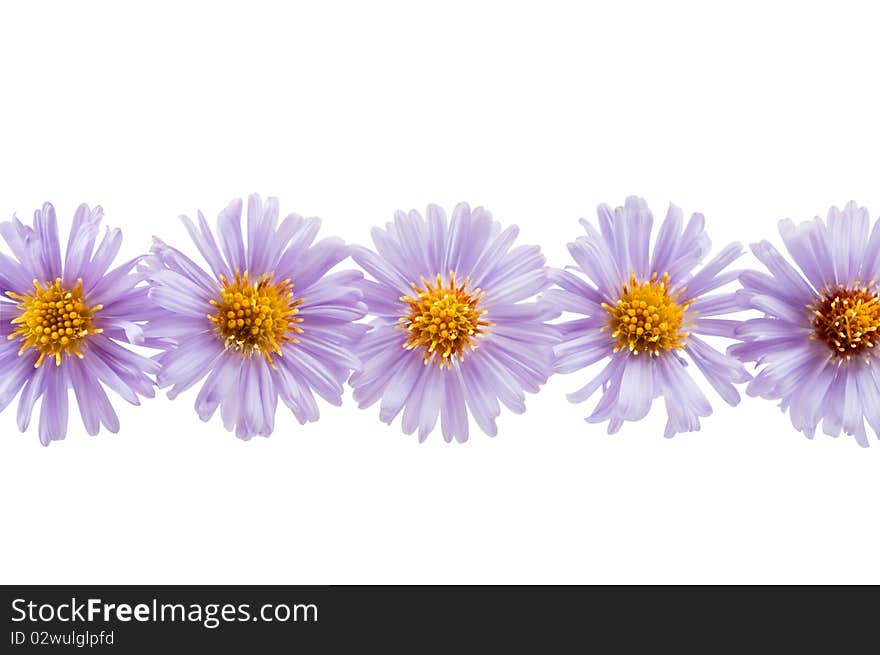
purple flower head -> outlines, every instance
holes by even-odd
[[[63,259],[54,207],[48,203],[35,213],[32,228],[17,219],[0,223],[0,233],[8,245],[13,257],[0,253],[0,371],[0,412],[21,392],[17,415],[19,430],[27,431],[35,403],[42,397],[38,433],[43,446],[66,437],[68,422],[68,389],[73,389],[85,428],[90,435],[98,434],[101,424],[115,434],[120,423],[103,387],[107,387],[134,405],[140,404],[139,396],[154,397],[153,381],[147,376],[158,369],[154,362],[123,347],[121,343],[144,344],[141,322],[150,316],[151,308],[139,276],[133,272],[137,258],[108,271],[120,248],[123,234],[117,229],[107,230],[95,250],[103,213],[101,207],[90,208],[83,203],[76,212]]]
[[[385,229],[373,228],[372,235],[378,254],[364,247],[353,247],[352,257],[374,278],[361,283],[369,313],[375,317],[358,350],[363,365],[350,379],[356,400],[363,409],[380,400],[380,419],[389,424],[403,410],[402,427],[406,434],[417,432],[422,442],[435,427],[439,415],[444,440],[465,442],[469,435],[469,412],[486,435],[494,436],[501,403],[517,414],[525,411],[525,391],[536,393],[552,372],[552,345],[559,339],[556,329],[545,322],[557,313],[530,300],[548,286],[544,257],[537,246],[512,246],[519,230],[514,225],[503,230],[488,211],[459,203],[448,222],[443,209],[430,204],[424,219],[417,211],[398,212]]]
[[[568,246],[577,265],[573,270],[552,270],[551,279],[561,288],[548,290],[541,301],[558,310],[585,316],[559,325],[564,337],[556,349],[556,372],[570,373],[607,359],[601,371],[579,390],[567,396],[571,402],[583,402],[601,388],[604,392],[587,421],[593,423],[608,422],[608,433],[615,433],[624,422],[645,418],[655,397],[664,397],[668,416],[665,436],[700,429],[699,418],[711,414],[711,404],[686,371],[685,353],[724,400],[734,406],[741,399],[733,383],[749,379],[741,363],[711,347],[701,336],[733,337],[737,322],[713,317],[739,310],[734,293],[709,293],[735,280],[739,272],[724,269],[743,253],[740,244],[730,244],[698,271],[693,271],[711,249],[702,214],[694,214],[683,228],[682,210],[671,204],[651,249],[652,214],[642,198],[628,197],[624,206],[613,210],[604,204],[598,208],[599,232],[584,219],[580,220],[587,233]]]
[[[868,446],[865,419],[876,434],[880,434],[880,296],[880,222],[875,223],[869,234],[870,218],[867,210],[850,201],[842,212],[832,207],[825,223],[820,217],[796,225],[789,219],[780,222],[779,231],[790,255],[800,270],[793,267],[767,240],[752,245],[752,251],[771,274],[748,271],[739,276],[744,289],[739,293],[744,306],[761,311],[764,317],[746,321],[735,332],[743,342],[730,347],[730,352],[743,361],[756,363],[760,370],[747,388],[748,394],[780,401],[781,410],[787,411],[794,427],[812,439],[820,419],[824,433],[836,437],[843,430],[863,446]]]
[[[172,399],[207,376],[194,405],[201,420],[208,421],[219,407],[224,426],[242,439],[271,434],[279,397],[302,424],[320,418],[315,393],[333,405],[340,405],[344,381],[359,362],[352,353],[353,344],[362,336],[366,326],[354,323],[366,314],[357,285],[363,274],[353,270],[328,272],[349,256],[349,248],[337,237],[314,242],[321,220],[290,214],[280,224],[278,199],[250,195],[247,208],[246,243],[241,228],[242,201],[236,198],[218,216],[219,245],[200,211],[197,224],[186,217],[181,217],[194,243],[208,265],[208,272],[181,252],[157,239],[143,265],[150,287],[149,296],[162,310],[162,316],[147,324],[146,333],[164,351],[156,357],[162,366],[157,378],[160,388],[171,387],[167,396]]]

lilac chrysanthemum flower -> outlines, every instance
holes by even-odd
[[[796,270],[767,240],[753,245],[752,250],[771,275],[748,270],[739,278],[744,288],[740,294],[744,306],[763,312],[763,317],[745,321],[736,331],[743,343],[732,346],[729,351],[743,361],[756,363],[760,370],[747,388],[748,394],[780,401],[781,410],[788,411],[793,426],[812,439],[820,419],[824,433],[836,437],[843,430],[863,446],[869,446],[864,421],[880,436],[880,296],[880,220],[874,224],[869,236],[870,219],[868,211],[851,201],[842,212],[832,207],[826,223],[819,218],[796,225],[789,219],[781,221],[778,227],[786,248],[800,270]]]
[[[65,438],[68,426],[68,390],[73,389],[85,428],[90,435],[98,434],[101,424],[115,434],[120,422],[105,391],[105,386],[133,404],[140,404],[139,396],[154,397],[154,385],[148,374],[159,368],[151,361],[119,344],[144,342],[140,322],[150,317],[150,307],[141,278],[133,272],[137,258],[108,271],[120,249],[122,235],[119,229],[108,230],[95,250],[103,209],[82,204],[76,211],[63,261],[54,206],[47,203],[34,214],[33,228],[16,219],[0,223],[0,233],[11,250],[12,257],[0,253],[0,403],[0,412],[21,392],[17,416],[19,430],[27,431],[35,403],[42,397],[38,432],[42,445]]]
[[[278,199],[269,197],[264,204],[258,195],[249,196],[247,210],[247,245],[241,227],[242,201],[236,198],[218,216],[219,247],[202,213],[198,212],[198,226],[186,217],[180,217],[211,272],[207,272],[181,252],[155,238],[150,255],[143,261],[152,299],[163,311],[163,317],[149,322],[145,333],[165,350],[156,357],[162,366],[157,378],[160,388],[171,387],[167,395],[172,399],[207,376],[194,405],[201,420],[208,421],[219,407],[224,426],[242,439],[271,434],[279,397],[302,424],[320,418],[315,393],[333,405],[340,405],[345,379],[358,364],[352,345],[364,334],[365,326],[354,322],[364,317],[365,308],[357,285],[363,275],[356,269],[327,273],[349,256],[349,248],[337,237],[314,242],[321,220],[290,214],[280,224]]]
[[[557,314],[529,300],[548,286],[544,257],[537,246],[512,247],[519,230],[514,225],[503,230],[487,210],[457,204],[448,223],[443,209],[430,204],[425,219],[416,211],[398,212],[385,229],[373,228],[372,235],[378,254],[364,247],[353,247],[352,258],[374,278],[362,282],[365,300],[374,319],[358,350],[363,365],[351,378],[355,398],[363,409],[380,400],[380,419],[389,424],[403,410],[402,427],[406,434],[417,432],[422,442],[435,427],[439,415],[444,440],[466,442],[469,432],[469,412],[483,431],[493,437],[497,432],[495,420],[500,413],[499,401],[516,413],[525,412],[525,390],[535,394],[552,373],[552,345],[559,339],[556,329],[544,322]]]
[[[586,219],[580,221],[588,233],[567,246],[577,265],[573,270],[587,276],[589,282],[569,270],[554,270],[550,277],[561,288],[548,290],[542,300],[557,310],[586,316],[560,325],[564,338],[556,348],[556,372],[571,373],[607,358],[604,368],[582,388],[567,397],[573,402],[583,402],[601,388],[602,396],[587,421],[593,423],[608,422],[608,433],[616,433],[624,422],[645,418],[655,398],[664,397],[668,418],[664,436],[700,429],[699,419],[712,413],[710,403],[686,370],[687,361],[681,354],[685,353],[724,400],[734,406],[741,400],[734,384],[749,378],[740,362],[718,351],[697,335],[733,338],[737,322],[714,317],[739,310],[734,292],[709,293],[735,280],[739,272],[724,269],[743,253],[740,244],[729,245],[697,272],[693,270],[711,249],[702,214],[693,214],[684,229],[681,209],[671,204],[651,250],[652,214],[642,198],[628,197],[624,206],[613,210],[604,204],[598,208],[599,232]]]

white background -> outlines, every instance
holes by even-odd
[[[176,216],[202,209],[212,218],[231,198],[255,191],[280,196],[282,211],[323,217],[323,232],[367,244],[370,226],[389,220],[394,210],[468,201],[521,228],[520,243],[539,243],[552,264],[568,264],[565,244],[579,234],[578,217],[594,217],[597,203],[621,204],[627,194],[642,194],[661,217],[669,201],[706,214],[715,249],[732,240],[778,239],[775,223],[782,218],[808,219],[852,198],[880,213],[880,93],[877,82],[877,17],[870,5],[740,2],[726,10],[713,3],[481,3],[201,3],[6,3],[0,13],[0,215],[27,218],[45,199],[55,202],[65,232],[78,202],[104,205],[107,223],[125,228],[124,258],[148,248],[152,233],[194,253]],[[475,431],[469,444],[448,446],[436,432],[423,445],[378,421],[378,409],[322,406],[322,420],[304,427],[284,413],[272,438],[240,443],[216,421],[203,425],[192,409],[196,390],[171,403],[163,395],[135,409],[118,401],[122,432],[88,438],[73,411],[68,439],[43,449],[35,432],[19,435],[12,406],[0,416],[0,582],[11,583],[371,583],[880,582],[877,511],[880,486],[880,447],[860,449],[851,438],[803,438],[772,402],[749,398],[731,409],[712,396],[716,411],[700,432],[665,440],[662,402],[645,421],[625,426],[616,437],[582,421],[593,404],[569,405],[563,396],[586,380],[585,373],[554,377],[520,417],[503,413],[495,440]]]

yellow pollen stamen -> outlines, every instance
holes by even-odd
[[[260,352],[271,365],[273,355],[282,356],[282,343],[299,343],[293,334],[302,333],[303,329],[297,325],[304,320],[297,315],[304,298],[294,298],[292,282],[288,279],[278,283],[272,283],[273,274],[262,275],[254,282],[250,281],[248,270],[240,274],[237,270],[234,279],[230,281],[224,276],[220,275],[221,289],[217,299],[210,302],[216,309],[215,314],[207,317],[215,326],[216,332],[228,350],[240,353],[246,358]]]
[[[856,355],[866,355],[880,340],[880,304],[876,290],[869,286],[856,286],[848,288],[841,285],[836,288],[829,288],[810,308],[813,314],[814,337],[825,342],[836,358],[848,359]]]
[[[61,365],[63,355],[74,356],[82,360],[84,341],[89,335],[100,334],[103,330],[93,326],[94,315],[104,307],[99,304],[89,306],[84,297],[82,279],[78,279],[76,285],[70,289],[63,287],[61,278],[56,278],[52,284],[41,285],[38,280],[33,280],[34,290],[22,295],[7,290],[6,295],[18,302],[19,315],[10,322],[16,329],[8,336],[8,340],[19,339],[22,345],[17,355],[22,356],[31,348],[40,354],[33,367],[39,368],[46,357],[54,360],[57,367]]]
[[[623,283],[621,295],[614,306],[605,303],[601,304],[609,315],[608,329],[617,341],[614,352],[627,348],[634,356],[644,351],[656,355],[669,350],[683,348],[689,332],[684,331],[686,313],[693,300],[679,300],[685,289],[679,289],[670,296],[668,272],[659,278],[655,272],[649,280],[638,282],[633,272],[628,283]]]
[[[409,335],[404,347],[411,350],[421,346],[424,350],[424,361],[426,365],[433,359],[441,369],[450,367],[454,357],[463,361],[465,349],[475,350],[478,344],[477,339],[492,323],[482,319],[487,312],[478,308],[484,293],[479,289],[467,290],[468,279],[457,285],[454,272],[450,270],[447,282],[438,273],[434,284],[421,277],[422,286],[412,283],[413,295],[400,297],[407,306],[406,314],[399,320],[399,327],[408,331]]]

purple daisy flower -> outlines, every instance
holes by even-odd
[[[572,270],[553,270],[550,277],[559,287],[546,292],[542,301],[557,310],[585,316],[559,325],[564,339],[556,348],[556,372],[570,373],[607,359],[603,369],[581,389],[568,395],[570,402],[583,402],[602,387],[602,396],[587,421],[593,423],[608,422],[608,433],[616,433],[624,422],[645,418],[655,398],[664,397],[668,418],[664,436],[700,429],[699,419],[712,413],[710,403],[686,370],[687,355],[724,400],[734,406],[741,398],[733,383],[745,381],[749,378],[740,362],[716,350],[700,336],[733,338],[737,322],[713,317],[740,310],[734,293],[709,293],[735,280],[739,272],[724,269],[743,253],[740,244],[729,245],[697,272],[693,270],[711,249],[702,214],[693,214],[684,229],[681,209],[671,204],[651,249],[652,214],[642,198],[628,197],[624,206],[613,209],[603,204],[598,208],[599,232],[585,219],[580,220],[587,233],[568,246],[577,266]]]
[[[366,314],[357,285],[363,274],[354,270],[327,272],[349,256],[349,248],[337,237],[314,242],[321,220],[290,214],[279,224],[279,200],[250,195],[247,208],[247,245],[241,227],[242,201],[236,198],[218,216],[219,247],[201,211],[196,225],[186,217],[180,217],[211,272],[206,271],[181,252],[157,239],[143,264],[150,287],[149,296],[163,311],[163,316],[149,322],[145,331],[164,351],[156,357],[162,366],[157,378],[160,388],[171,387],[167,396],[172,399],[207,376],[194,405],[201,420],[208,421],[219,407],[224,426],[242,439],[271,434],[279,397],[302,424],[320,418],[314,393],[333,405],[340,405],[344,381],[359,362],[353,354],[353,345],[367,328],[355,322]]]
[[[33,228],[16,219],[0,223],[0,233],[11,250],[12,257],[0,253],[0,371],[0,412],[21,392],[17,416],[19,430],[27,431],[36,401],[42,398],[38,432],[42,445],[65,438],[68,425],[68,389],[73,389],[85,428],[90,435],[96,435],[102,425],[115,434],[120,422],[105,391],[105,386],[133,404],[140,404],[139,396],[154,397],[153,381],[147,376],[158,369],[154,362],[120,345],[124,343],[144,343],[140,322],[148,318],[151,310],[141,278],[134,271],[137,258],[108,271],[120,249],[122,235],[119,229],[107,230],[95,250],[103,209],[82,204],[76,212],[63,261],[54,206],[47,203],[34,214]]]
[[[556,329],[544,321],[558,314],[530,299],[544,290],[548,284],[544,258],[537,246],[512,247],[519,230],[514,225],[503,230],[487,210],[458,204],[448,224],[443,209],[430,204],[425,219],[416,211],[398,212],[385,229],[373,228],[372,235],[378,254],[364,247],[353,247],[352,258],[374,278],[361,283],[369,313],[375,317],[358,350],[363,365],[349,380],[361,409],[380,401],[380,419],[389,424],[403,410],[402,427],[406,435],[417,431],[422,442],[435,426],[439,415],[444,440],[464,442],[469,436],[469,412],[483,431],[490,436],[497,434],[495,419],[500,413],[499,401],[516,413],[525,412],[525,391],[536,393],[552,372],[553,359],[552,346],[559,339]]]
[[[869,234],[870,213],[851,201],[842,212],[836,208],[829,210],[827,224],[820,217],[797,225],[787,219],[779,223],[781,237],[799,272],[766,240],[751,246],[754,253],[771,274],[745,271],[739,278],[744,288],[740,293],[744,306],[761,311],[765,316],[746,321],[735,332],[743,342],[730,347],[730,352],[745,362],[754,362],[761,369],[747,388],[747,394],[780,401],[781,410],[788,411],[793,426],[812,439],[820,419],[824,434],[836,437],[843,430],[863,446],[868,446],[865,419],[876,434],[880,434],[880,372],[878,358],[880,338],[880,221],[875,223]]]

